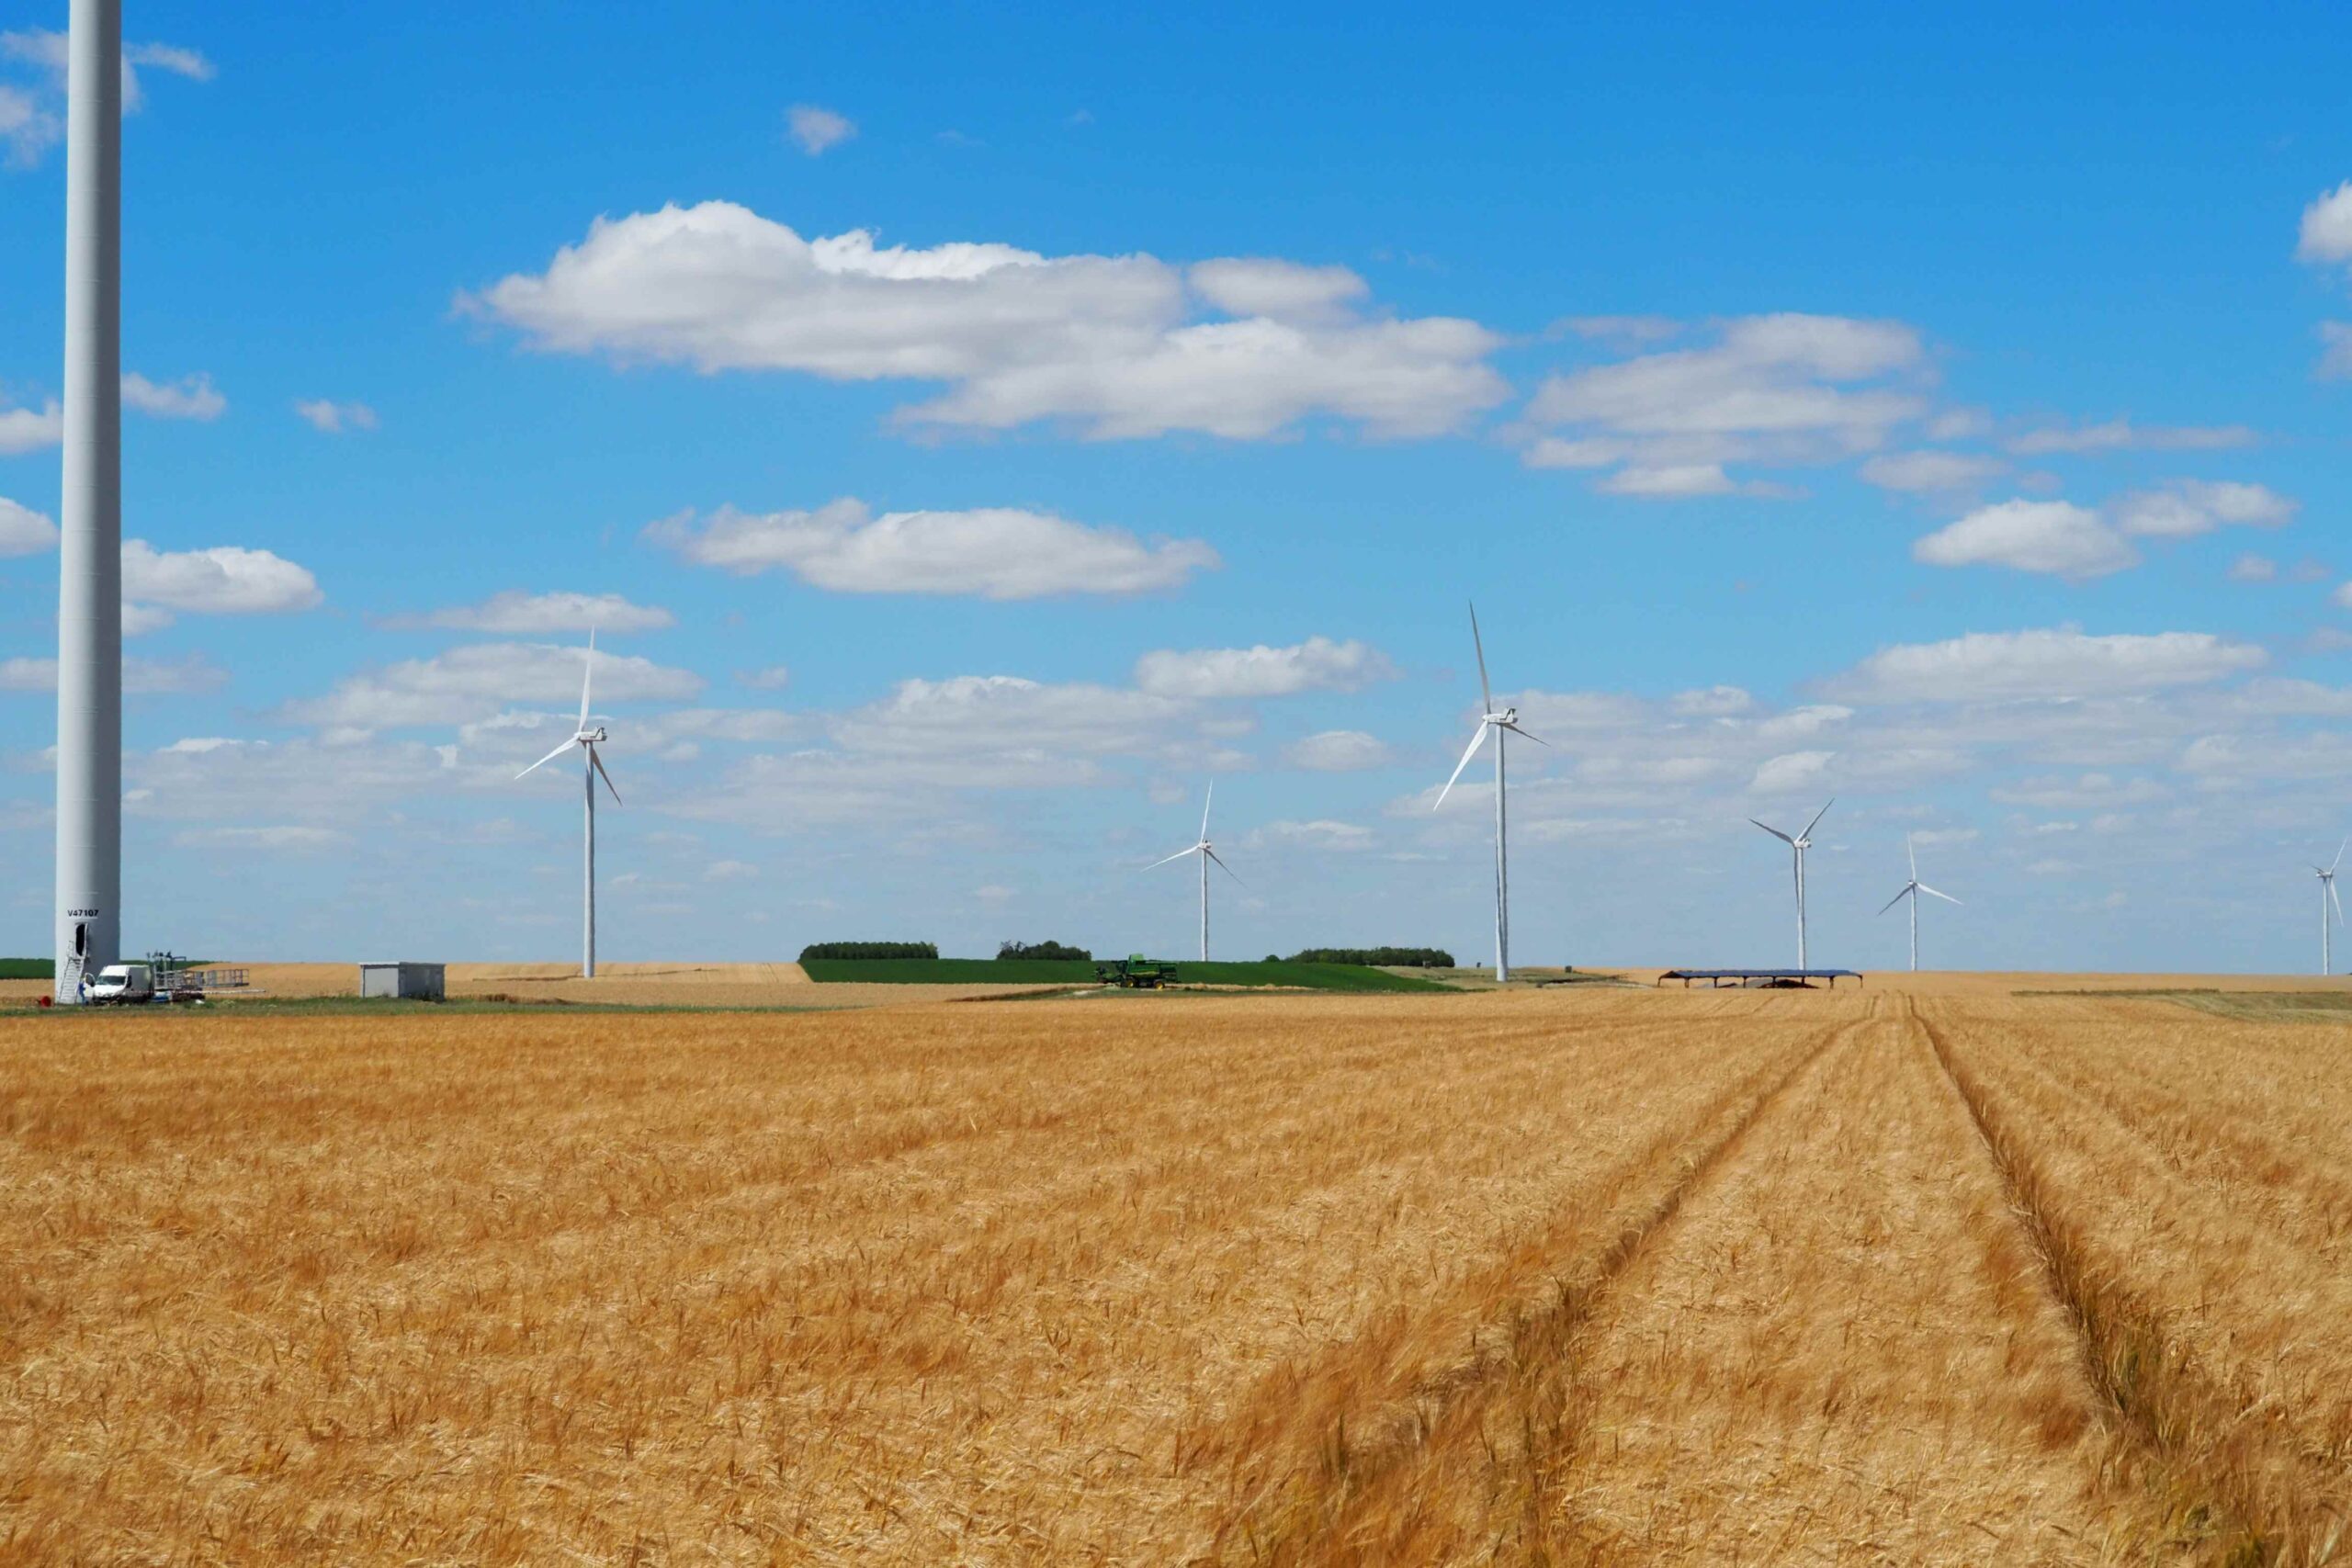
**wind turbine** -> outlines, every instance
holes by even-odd
[[[1209,926],[1209,908],[1207,867],[1213,861],[1239,885],[1241,881],[1216,854],[1209,837],[1209,813],[1213,803],[1214,784],[1212,780],[1206,792],[1199,840],[1194,844],[1153,863],[1148,870],[1196,853],[1202,857],[1200,864],[1200,959],[1205,963],[1208,959]]]
[[[1549,746],[1517,725],[1517,708],[1496,709],[1483,656],[1483,648],[1473,604],[1470,614],[1482,687],[1482,716],[1467,748],[1431,810],[1439,808],[1490,732],[1494,733],[1496,746],[1495,814],[1496,818],[1496,978],[1499,984],[1509,979],[1509,931],[1505,732],[1520,733],[1525,739]]]
[[[2345,844],[2340,844],[2337,856],[2325,869],[2314,864],[2311,867],[2322,885],[2323,976],[2332,975],[2332,961],[2330,915],[2332,907],[2335,920],[2340,924],[2344,919],[2341,904],[2335,886],[2335,872],[2345,854]],[[2347,839],[2345,843],[2352,843],[2352,839]]]
[[[1815,827],[1834,803],[1833,796],[1799,834],[1793,837],[1751,818],[1752,823],[1790,845],[1792,849],[1800,971],[1807,967],[1804,874],[1804,853],[1811,845],[1810,834]]]
[[[1917,896],[1923,893],[1960,904],[1961,900],[1926,886],[1919,881],[1917,874],[1916,856],[1910,835],[1905,833],[1906,856],[1909,860],[1910,878],[1903,889],[1878,912],[1882,915],[1907,897],[1912,901],[1909,912],[1910,943],[1910,970],[1917,973],[1918,966],[1918,948]]]
[[[583,669],[583,680],[580,713],[574,735],[516,775],[517,780],[565,753],[576,744],[584,752],[583,777],[585,795],[583,942],[582,977],[592,979],[595,975],[595,782],[601,775],[616,806],[621,801],[595,748],[607,739],[605,728],[589,728],[589,707],[594,650],[594,631],[592,627]]]

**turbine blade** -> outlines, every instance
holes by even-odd
[[[1906,832],[1905,837],[1906,856],[1909,863],[1909,870],[1912,880],[1916,883],[1917,875],[1916,852],[1911,833]]]
[[[1807,825],[1802,833],[1796,837],[1808,840],[1813,829],[1835,803],[1835,797],[1832,797]]]
[[[1891,909],[1902,901],[1904,897],[1912,894],[1916,884],[1908,885],[1877,912],[1882,915]]]
[[[597,775],[603,779],[615,804],[621,805],[621,799],[603,763],[595,745],[590,744],[586,748],[590,762]]]
[[[1469,745],[1432,807],[1433,812],[1441,807],[1447,795],[1482,744],[1489,727],[1482,718],[1476,728]]]
[[[1208,859],[1216,863],[1238,884],[1246,887],[1247,884],[1225,863],[1214,850],[1204,845],[1203,849]]]
[[[2346,845],[2352,845],[2352,838],[2348,838],[2339,844],[2338,853],[2329,868],[2332,874],[2341,863],[2346,850]]]
[[[1483,712],[1489,713],[1495,712],[1487,669],[1483,655],[1483,645],[1473,603],[1470,607],[1470,616],[1473,627],[1474,638],[1481,681]]]
[[[2327,884],[2327,889],[2330,899],[2334,904],[2336,919],[2339,924],[2344,923],[2345,918],[2342,906],[2332,877]]]
[[[1502,726],[1515,733],[1521,734],[1523,738],[1540,745],[1544,745],[1549,749],[1549,743],[1527,731],[1514,722]]]
[[[1920,884],[1920,891],[1959,905],[1962,902],[1955,897]]]
[[[583,662],[583,679],[582,703],[577,728],[583,733],[586,729],[589,716],[595,631],[592,626],[587,650]]]
[[[548,754],[528,766],[515,776],[517,780],[565,753],[575,744],[575,739],[568,739]]]
[[[1209,783],[1204,799],[1204,813],[1200,833],[1200,840],[1204,842],[1207,842],[1210,812],[1214,793],[1214,779]]]
[[[1196,843],[1150,864],[1143,869],[1154,869],[1193,853],[1203,849],[1204,845]]]
[[[1747,819],[1755,825],[1781,840],[1793,846],[1795,841],[1790,835],[1751,818]]]

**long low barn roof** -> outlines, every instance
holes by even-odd
[[[1862,977],[1861,972],[1840,969],[1766,968],[1762,969],[1672,969],[1665,972],[1658,977],[1689,979],[1704,978],[1814,978]]]

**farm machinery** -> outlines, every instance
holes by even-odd
[[[1159,988],[1177,982],[1177,970],[1173,964],[1149,959],[1138,953],[1124,958],[1095,964],[1098,983],[1120,988]]]

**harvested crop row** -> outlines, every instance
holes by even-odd
[[[1670,1217],[1696,1178],[1727,1149],[1820,1043],[1807,1028],[1761,1062],[1753,1075],[1701,1098],[1688,1086],[1646,1082],[1641,1089],[1681,1100],[1674,1114],[1649,1117],[1657,1131],[1640,1155],[1587,1186],[1443,1303],[1415,1321],[1396,1314],[1385,1338],[1342,1344],[1317,1363],[1294,1363],[1260,1387],[1250,1419],[1250,1463],[1237,1466],[1232,1499],[1215,1533],[1225,1556],[1249,1562],[1313,1561],[1355,1532],[1354,1519],[1399,1489],[1419,1489],[1433,1455],[1485,1419],[1532,1365],[1546,1363],[1648,1235]],[[1289,1429],[1286,1442],[1267,1440],[1277,1424]],[[1405,1359],[1395,1352],[1414,1340],[1420,1353]]]
[[[2344,1549],[2352,1513],[2352,1280],[2293,1235],[2313,1218],[2307,1205],[2282,1221],[2278,1190],[2315,1190],[2311,1179],[2283,1183],[2240,1160],[2183,1160],[2118,1109],[2124,1097],[2089,1092],[2059,1067],[2071,1052],[2067,1035],[1973,1010],[1937,1035],[1945,1057],[1995,1147],[2094,1347],[2109,1393],[2174,1466],[2253,1529],[2264,1561],[2292,1564],[2333,1561]],[[2215,1023],[2206,1034],[2227,1042],[2235,1026]],[[2291,1162],[2299,1151],[2281,1140],[2276,1157]]]
[[[1610,1289],[1583,1333],[1516,1377],[1500,1401],[1335,1530],[1317,1555],[1329,1562],[1679,1563],[1821,1562],[2085,1563],[2168,1559],[2171,1525],[2108,1429],[2066,1318],[2049,1292],[1964,1110],[1908,1021],[1893,1012],[1840,1036],[1773,1100]]]
[[[24,1265],[0,1285],[8,1382],[0,1401],[0,1540],[30,1557],[170,1556],[202,1548],[243,1562],[387,1555],[492,1561],[564,1553],[763,1560],[779,1549],[892,1560],[1176,1555],[1210,1538],[1251,1479],[1295,1473],[1320,1433],[1269,1391],[1344,1386],[1376,1416],[1476,1350],[1527,1280],[1505,1264],[1580,1200],[1668,1156],[1707,1108],[1804,1038],[1804,1024],[1764,1021],[1732,1037],[1618,998],[1571,1011],[1506,997],[1416,1000],[1044,1004],[836,1016],[401,1021],[163,1019],[105,1033],[34,1020],[0,1028],[0,1239]]]
[[[2315,1048],[2311,1026],[2217,1025],[2169,1006],[2150,1006],[2145,1027],[2063,1025],[2009,1014],[2000,1032],[2070,1089],[2093,1100],[2145,1139],[2177,1173],[2223,1183],[2236,1195],[2242,1215],[2309,1249],[2335,1273],[2352,1272],[2352,1089],[2336,1048]]]

